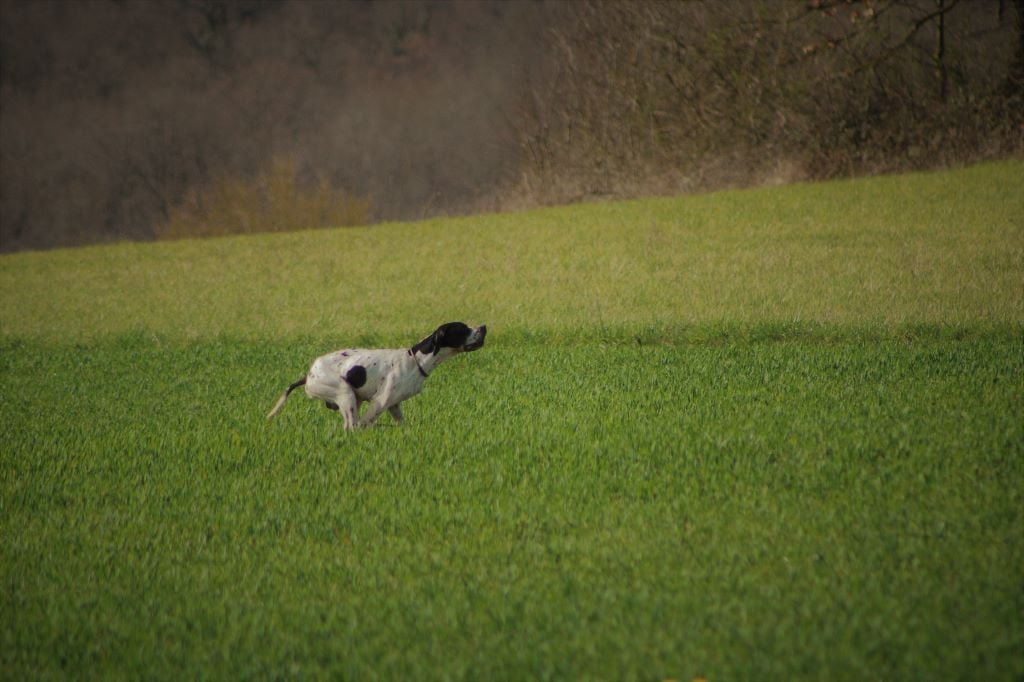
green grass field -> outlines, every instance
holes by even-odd
[[[1024,163],[1010,161],[957,171],[349,229],[155,244],[128,244],[0,257],[0,677],[436,679],[1022,679],[1024,669]],[[323,351],[350,345],[409,345],[445,320],[489,324],[488,346],[442,366],[405,410],[407,424],[348,434],[337,415],[296,394],[274,422],[262,419],[282,389]]]

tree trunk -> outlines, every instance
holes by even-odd
[[[1005,88],[1007,96],[1024,97],[1024,0],[1014,0],[1014,7],[1016,14],[1015,21],[1017,36],[1017,46],[1015,56],[1010,66]]]
[[[936,48],[934,58],[937,78],[939,82],[939,97],[941,102],[946,103],[948,96],[948,75],[945,63],[945,0],[936,0],[938,11]]]

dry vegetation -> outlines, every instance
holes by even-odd
[[[553,67],[543,80],[531,82],[531,96],[518,121],[525,160],[522,188],[531,200],[688,191],[953,166],[982,159],[1020,154],[1023,148],[1024,2],[959,2],[955,0],[816,0],[809,2],[585,3],[563,28],[552,32]]]
[[[957,165],[1021,154],[1024,135],[1024,0],[832,0],[737,2],[354,3],[181,0],[156,3],[106,0],[48,3],[0,0],[0,251],[161,236],[295,228],[507,209],[609,196],[634,196]],[[287,172],[275,167],[283,158],[295,163]]]
[[[349,226],[367,224],[369,215],[369,201],[363,198],[352,197],[331,188],[324,178],[314,180],[307,189],[301,189],[294,159],[279,159],[272,162],[270,171],[250,181],[227,177],[219,179],[205,187],[190,189],[180,203],[172,208],[168,220],[157,227],[156,236],[165,239],[212,236],[230,234],[271,232],[328,226]]]

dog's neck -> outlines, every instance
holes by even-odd
[[[429,376],[428,372],[424,369],[418,358],[418,354],[410,350],[410,354],[415,362],[417,370],[424,379]]]
[[[408,354],[414,362],[419,374],[424,378],[428,377],[438,365],[453,355],[452,349],[444,348],[436,352],[427,354],[415,349],[409,349]]]

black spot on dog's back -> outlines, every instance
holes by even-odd
[[[349,369],[344,378],[349,385],[356,389],[362,387],[366,382],[367,375],[365,367],[360,365],[356,365]]]
[[[338,405],[335,403],[331,401],[325,401],[325,407],[331,410],[336,411],[339,409]]]

